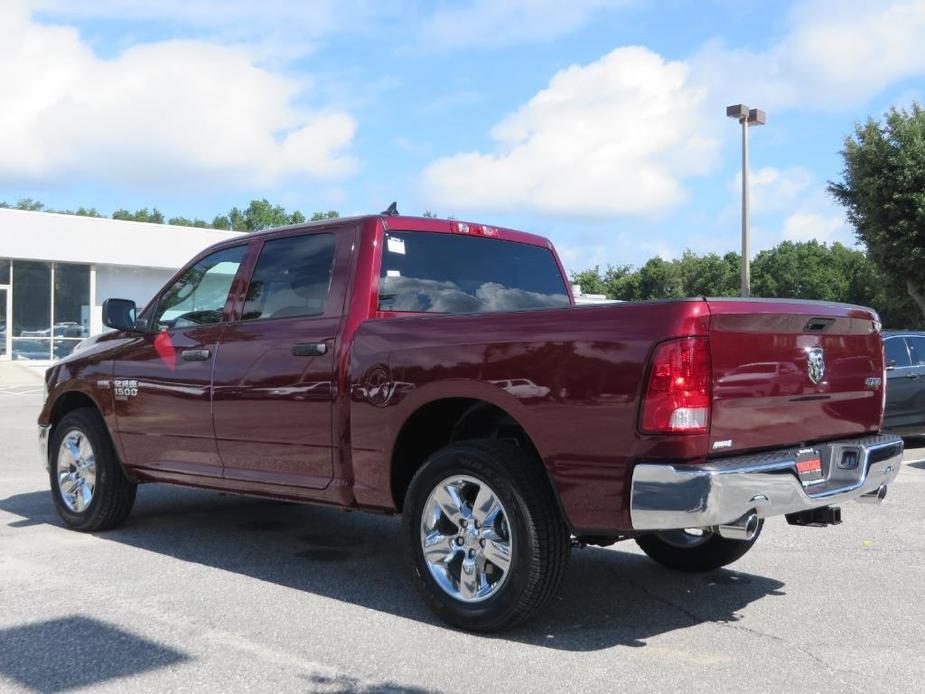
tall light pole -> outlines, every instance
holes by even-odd
[[[748,144],[748,127],[766,124],[766,115],[764,111],[757,109],[749,109],[744,103],[726,107],[726,116],[737,119],[741,125],[742,131],[742,242],[741,269],[741,297],[748,297],[750,293],[750,261],[749,238],[750,229],[749,214],[749,184],[748,177],[749,167]]]

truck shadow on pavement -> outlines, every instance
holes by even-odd
[[[246,498],[157,485],[141,486],[133,513],[123,528],[103,533],[99,537],[185,561],[201,564],[430,624],[440,624],[415,593],[408,580],[398,519],[383,516]],[[663,568],[638,553],[621,550],[636,546],[628,542],[609,549],[589,548],[574,551],[560,594],[540,616],[521,628],[493,637],[569,651],[590,651],[619,645],[643,647],[652,636],[705,623],[735,623],[742,609],[756,600],[784,595],[782,582],[725,568],[708,574],[680,574]],[[62,526],[47,491],[20,494],[0,501],[0,509],[22,518],[9,524],[12,528],[43,524]]]
[[[146,640],[112,625],[82,616],[77,615],[68,617],[33,623],[0,630],[0,673],[26,688],[43,693],[59,692],[82,687],[87,687],[131,676],[161,667],[166,667],[189,660],[187,656],[164,646]]]

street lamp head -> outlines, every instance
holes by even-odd
[[[766,121],[766,114],[763,110],[757,109],[750,109],[748,112],[747,122],[749,126],[765,125]]]
[[[726,113],[727,117],[733,118],[741,120],[749,118],[749,110],[747,106],[743,104],[739,104],[735,105],[727,106]]]

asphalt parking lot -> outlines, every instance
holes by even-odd
[[[917,691],[925,677],[925,504],[925,448],[910,448],[901,475],[881,507],[853,503],[843,508],[845,524],[827,529],[794,529],[778,518],[768,522],[756,547],[729,570],[691,576],[672,573],[647,560],[633,543],[575,551],[560,598],[544,616],[516,632],[489,637],[464,634],[437,623],[406,582],[396,519],[158,486],[141,487],[130,522],[116,531],[91,536],[65,530],[54,511],[36,451],[34,423],[41,397],[40,388],[21,384],[0,389],[0,690],[51,692],[82,690],[122,692],[219,691],[331,692],[740,691]]]

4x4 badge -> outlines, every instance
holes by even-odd
[[[814,384],[818,384],[823,378],[825,374],[825,366],[823,349],[820,347],[815,347],[808,350],[807,357],[807,361],[808,375],[810,379]]]

